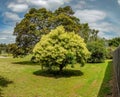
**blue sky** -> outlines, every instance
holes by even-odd
[[[12,35],[16,22],[20,22],[20,21],[24,16],[25,13],[32,7],[39,8],[44,7],[50,10],[54,10],[58,8],[59,7],[69,5],[71,6],[75,13],[74,15],[79,18],[80,18],[81,23],[89,23],[89,26],[92,28],[99,30],[99,36],[102,37],[109,39],[111,38],[120,36],[120,0],[0,0],[0,43],[11,43],[15,42],[15,36]]]

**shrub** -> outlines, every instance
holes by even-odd
[[[90,54],[87,48],[86,49],[86,44],[85,44],[83,39],[79,36],[73,32],[66,32],[63,26],[60,26],[55,29],[56,30],[50,30],[52,31],[48,34],[43,36],[40,41],[36,44],[33,50],[34,54],[34,56],[35,56],[37,60],[39,60],[42,66],[45,67],[46,67],[51,70],[54,67],[58,67],[61,72],[63,68],[69,64],[73,67],[74,64],[77,63],[81,63],[83,66],[84,64],[85,63],[87,59]]]
[[[113,53],[116,48],[117,47],[110,46],[108,47],[107,48],[106,58],[108,59],[112,59],[113,57]]]
[[[90,58],[88,58],[88,62],[93,63],[100,63],[105,61],[106,53],[106,49],[103,43],[101,43],[97,41],[93,42],[91,42],[87,44],[87,46],[88,50],[92,53],[91,54]]]

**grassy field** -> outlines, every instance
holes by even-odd
[[[69,70],[65,70],[62,75],[45,74],[45,73],[41,71],[41,68],[39,64],[34,64],[28,61],[30,60],[29,57],[25,57],[27,58],[20,58],[16,59],[8,58],[0,58],[0,97],[104,97],[103,95],[109,94],[111,90],[110,89],[109,85],[105,84],[110,80],[111,76],[110,71],[111,66],[110,61],[106,61],[105,63],[97,64],[87,64],[83,67],[81,67],[78,65],[74,66],[76,67],[72,69],[68,67],[66,68]]]

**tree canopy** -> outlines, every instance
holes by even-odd
[[[117,37],[113,38],[109,40],[108,41],[109,46],[118,47],[120,44],[120,37]]]
[[[89,42],[87,45],[88,50],[91,52],[91,56],[88,58],[88,62],[93,63],[100,63],[105,61],[106,55],[106,49],[105,45],[103,41],[100,40],[98,41]]]
[[[70,6],[64,6],[66,7],[61,7],[57,9],[54,11],[50,11],[45,8],[35,9],[36,8],[31,8],[28,13],[26,13],[24,17],[21,21],[20,23],[17,23],[15,28],[14,29],[14,34],[16,37],[16,42],[15,44],[17,47],[15,51],[17,51],[15,54],[13,51],[13,56],[17,56],[26,55],[32,52],[32,50],[36,43],[41,39],[42,35],[48,34],[49,33],[51,29],[55,29],[58,26],[63,25],[66,31],[70,32],[73,31],[78,34],[82,37],[83,37],[85,42],[89,41],[95,37],[96,37],[97,33],[97,31],[95,30],[91,30],[88,25],[87,23],[83,24],[81,24],[79,19],[74,16],[74,12]]]
[[[69,64],[72,66],[76,63],[77,63],[77,62],[82,64],[83,66],[84,64],[85,63],[87,59],[90,54],[86,47],[86,45],[84,41],[84,39],[83,39],[79,36],[73,32],[69,32],[65,31],[66,30],[62,27],[64,26],[60,26],[55,29],[56,30],[50,30],[52,31],[48,34],[43,36],[40,41],[36,44],[33,50],[35,56],[38,61],[40,61],[40,64],[43,66],[49,68],[47,69],[52,69],[53,66],[54,68],[54,66],[59,68],[60,70],[60,71],[66,66]]]

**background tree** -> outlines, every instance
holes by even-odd
[[[4,54],[7,53],[7,44],[5,44],[1,43],[0,46],[0,54]]]
[[[85,43],[92,41],[96,41],[98,39],[98,35],[97,37],[99,31],[94,29],[90,29],[89,25],[87,24],[89,23],[83,23],[85,24],[81,24],[80,27],[80,32],[78,34],[83,38],[84,38]]]
[[[53,30],[48,34],[42,37],[40,41],[36,44],[34,49],[33,50],[34,53],[37,60],[39,60],[42,66],[46,67],[51,70],[54,66],[59,68],[59,69],[61,72],[63,68],[69,64],[72,66],[76,63],[77,63],[77,62],[82,64],[83,66],[90,53],[89,52],[86,47],[86,44],[85,44],[83,39],[79,36],[73,32],[69,32],[65,31],[66,30],[62,27],[64,26],[60,26],[58,27],[54,30]]]
[[[118,47],[120,44],[120,37],[117,37],[113,38],[109,40],[108,41],[109,46]]]
[[[21,51],[19,52],[13,52],[13,55],[19,56],[24,55],[26,55],[32,52],[32,50],[36,43],[41,39],[42,35],[47,34],[49,33],[51,29],[55,29],[57,26],[62,25],[64,26],[65,30],[69,32],[73,31],[78,34],[82,36],[84,38],[85,42],[89,41],[89,36],[90,38],[93,34],[92,33],[93,31],[89,28],[88,24],[81,24],[79,19],[74,16],[74,13],[71,7],[69,6],[68,6],[61,8],[61,7],[52,12],[44,8],[38,9],[33,8],[27,13],[25,15],[22,21],[21,22],[16,24],[16,26],[14,30],[14,34],[16,37],[16,42],[17,50],[15,51]],[[18,54],[15,54],[16,53]]]
[[[18,55],[22,57],[21,54],[23,52],[21,48],[20,50],[18,46],[17,48],[17,45],[15,43],[9,44],[8,43],[7,50],[9,54],[13,54],[14,59],[16,57],[18,57]]]
[[[93,63],[100,63],[105,61],[106,55],[106,48],[104,42],[105,41],[100,40],[99,41],[95,41],[87,43],[87,47],[88,49],[91,53],[91,55],[89,59],[88,57],[88,62]]]

